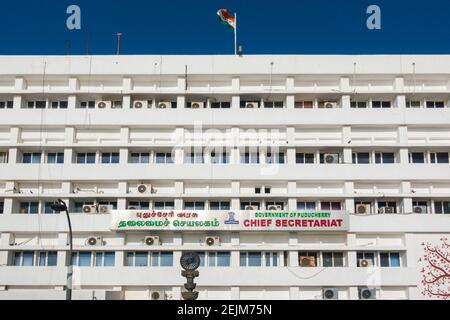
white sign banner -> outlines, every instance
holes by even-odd
[[[155,230],[190,231],[348,231],[349,227],[349,221],[348,212],[342,211],[311,211],[307,212],[293,211],[286,212],[270,211],[209,211],[205,210],[199,211],[182,210],[174,211],[141,210],[137,211],[129,210],[116,210],[112,212],[111,230],[118,231],[151,231]]]

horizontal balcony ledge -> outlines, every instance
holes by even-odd
[[[364,165],[342,164],[312,165],[308,166],[296,165],[248,165],[244,164],[234,165],[191,165],[187,164],[153,165],[144,166],[137,164],[117,164],[109,165],[95,164],[91,165],[75,164],[55,165],[5,164],[0,172],[0,180],[7,181],[24,181],[35,180],[38,176],[41,181],[86,181],[163,180],[254,180],[258,181],[269,180],[279,180],[294,181],[299,180],[322,181],[444,181],[450,180],[450,172],[448,165],[424,164],[419,165],[401,164],[382,165],[370,164]]]

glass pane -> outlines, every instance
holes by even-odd
[[[275,252],[273,253],[272,254],[272,266],[274,267],[278,266],[278,256],[276,252]]]
[[[86,163],[89,164],[94,164],[95,162],[95,153],[88,153],[86,156]]]
[[[322,202],[321,205],[321,210],[331,210],[331,204],[328,202]]]
[[[306,209],[309,210],[316,210],[316,204],[313,202],[307,202],[306,205]]]
[[[138,267],[146,267],[148,264],[148,253],[146,252],[136,252],[135,255],[135,266]]]
[[[156,267],[159,266],[159,252],[152,252],[151,255],[151,265],[152,267]]]
[[[437,163],[449,163],[449,160],[448,153],[437,153]]]
[[[103,254],[102,252],[98,252],[97,251],[96,256],[95,266],[99,267],[103,266]]]
[[[120,159],[120,157],[119,153],[112,153],[111,159],[111,163],[116,164],[118,164]]]
[[[23,163],[31,163],[31,154],[27,153],[23,154]]]
[[[91,265],[91,252],[80,252],[79,255],[79,259],[78,266],[83,267],[90,267]]]
[[[210,209],[213,210],[220,210],[220,203],[218,202],[211,202],[210,205]]]
[[[46,252],[40,252],[39,255],[39,264],[37,265],[42,266],[46,266],[46,256],[47,258]]]
[[[34,264],[34,252],[23,252],[23,261],[22,266],[33,266]]]
[[[169,252],[161,252],[160,257],[160,266],[163,267],[168,267],[173,266],[173,253]]]
[[[14,266],[20,266],[21,264],[21,256],[22,256],[21,252],[16,252],[14,256]]]
[[[313,164],[314,162],[314,154],[305,154],[305,163],[308,164]]]
[[[115,264],[115,253],[113,252],[105,252],[104,255],[104,266],[107,267],[113,267]]]
[[[336,252],[332,255],[334,255],[334,267],[343,267],[344,263],[343,262],[343,253],[339,252]]]
[[[111,154],[109,153],[102,153],[101,162],[103,164],[107,164],[111,162]]]
[[[306,203],[304,202],[298,202],[297,205],[297,210],[302,211],[306,209]]]
[[[84,153],[78,153],[76,157],[76,162],[79,164],[85,163],[86,161],[86,157]]]
[[[134,266],[134,254],[133,252],[129,252],[127,253],[126,264],[128,266]]]
[[[370,162],[370,154],[368,153],[358,153],[358,163],[361,164],[369,164]]]
[[[216,253],[214,252],[209,252],[208,255],[208,266],[211,267],[215,267],[216,265]]]
[[[217,266],[220,267],[229,267],[230,265],[230,252],[218,252],[217,255]]]
[[[389,267],[389,254],[387,253],[380,253],[380,266],[383,267]]]
[[[249,252],[248,255],[248,266],[253,267],[261,266],[261,253],[257,252]]]
[[[186,202],[185,205],[185,210],[194,210],[195,208],[195,203],[193,202]]]
[[[230,203],[228,202],[221,202],[221,210],[230,210]]]
[[[205,252],[197,252],[198,255],[200,259],[200,267],[204,267],[205,265]]]
[[[38,214],[38,206],[39,206],[38,202],[31,202],[30,205],[30,209],[29,213],[32,214]]]
[[[54,153],[49,153],[48,156],[47,162],[51,164],[56,163],[56,154]]]
[[[324,252],[322,256],[323,256],[323,266],[326,267],[332,267],[333,265],[333,256],[331,252]]]
[[[266,267],[270,267],[271,260],[270,259],[270,253],[265,253],[265,265]]]
[[[393,267],[400,267],[400,257],[399,253],[390,253],[390,266]]]
[[[243,267],[247,266],[247,254],[245,253],[240,253],[240,266]]]
[[[150,156],[149,153],[142,153],[141,156],[141,163],[149,163]]]
[[[130,163],[134,164],[139,163],[140,159],[140,155],[136,153],[132,153],[130,157]]]
[[[56,266],[57,264],[57,252],[48,252],[47,254],[48,258],[47,262],[47,266]]]

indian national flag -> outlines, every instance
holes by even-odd
[[[220,9],[217,13],[221,22],[222,23],[234,29],[236,28],[236,18],[229,14],[230,13],[226,10],[228,9]]]

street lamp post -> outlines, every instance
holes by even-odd
[[[63,200],[59,199],[54,203],[51,206],[52,210],[56,212],[60,212],[64,211],[66,214],[69,230],[69,263],[67,275],[66,294],[66,300],[71,300],[72,298],[72,283],[73,269],[72,260],[73,244],[73,240],[71,222],[67,205],[66,204]]]

